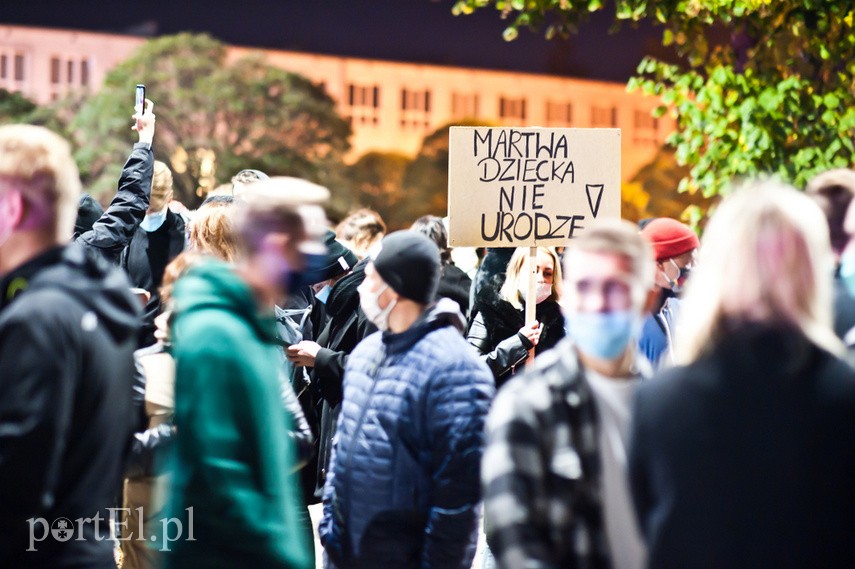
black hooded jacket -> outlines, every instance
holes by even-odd
[[[528,351],[532,346],[528,339],[519,333],[525,322],[524,309],[518,309],[499,296],[499,291],[503,278],[494,278],[490,283],[482,287],[471,312],[476,315],[472,320],[466,339],[476,347],[493,374],[499,387],[512,376],[528,356]],[[547,300],[536,305],[536,319],[543,327],[539,342],[535,349],[535,355],[553,347],[565,336],[563,315],[557,302],[553,300]]]
[[[131,404],[134,347],[139,319],[139,301],[130,293],[125,275],[79,245],[73,244],[48,250],[6,275],[0,283],[0,500],[0,558],[4,567],[115,567],[106,508],[113,507],[122,474],[122,465],[133,427]],[[61,531],[60,518],[73,521],[72,538],[66,541],[44,532],[41,522],[35,522],[33,534],[44,539],[33,544],[35,551],[28,551],[30,526],[26,519],[41,519],[52,529]],[[91,522],[76,522],[88,518]]]

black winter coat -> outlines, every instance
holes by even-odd
[[[88,231],[82,234],[74,234],[74,241],[100,255],[112,264],[118,264],[123,250],[129,243],[136,229],[143,219],[148,208],[153,174],[154,155],[148,143],[136,143],[124,166],[119,180],[117,192],[107,209]]]
[[[152,232],[148,232],[138,226],[134,230],[132,239],[122,252],[119,264],[126,272],[132,286],[144,289],[150,292],[151,296],[144,310],[144,317],[139,344],[140,348],[155,344],[154,332],[155,330],[154,319],[160,311],[160,302],[159,291],[166,266],[179,254],[183,251],[185,243],[185,223],[182,217],[168,209],[163,226]]]
[[[668,369],[641,386],[636,399],[629,462],[632,492],[641,528],[649,548],[649,568],[689,567],[698,569],[855,567],[855,372],[840,359],[814,345],[797,330],[758,324],[743,324],[734,328],[707,354],[688,366]]]
[[[531,342],[518,332],[524,325],[525,316],[524,309],[518,309],[500,297],[498,291],[502,280],[494,278],[490,286],[483,287],[473,307],[474,316],[466,336],[469,343],[476,347],[493,374],[498,388],[521,368],[532,346]],[[557,301],[547,300],[536,306],[536,318],[543,328],[539,342],[535,349],[535,355],[554,347],[565,335],[563,316]]]
[[[350,353],[361,340],[377,330],[375,326],[367,320],[360,307],[357,287],[364,281],[367,258],[357,264],[351,272],[336,283],[330,293],[326,306],[329,319],[318,337],[318,344],[323,346],[317,355],[312,374],[313,383],[317,389],[321,411],[317,479],[315,498],[321,498],[332,449],[332,442],[341,405],[343,389],[344,368]]]
[[[132,396],[133,356],[139,319],[138,300],[130,293],[125,275],[79,245],[73,244],[49,250],[8,274],[0,284],[0,444],[0,557],[3,567],[77,567],[114,568],[113,543],[109,538],[109,512],[119,491],[123,464],[133,427]],[[62,518],[72,521],[73,540],[61,541],[49,535],[29,552],[28,518],[43,518],[46,524],[59,524]],[[96,534],[96,523],[75,522],[98,516],[102,519]],[[35,525],[36,536],[42,535],[42,526]]]

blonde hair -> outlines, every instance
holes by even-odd
[[[627,263],[634,282],[631,295],[634,305],[643,306],[648,293],[654,285],[655,277],[655,257],[652,245],[642,237],[634,224],[624,220],[603,220],[590,226],[580,236],[570,240],[565,250],[565,273],[570,274],[570,260],[574,252],[582,252],[613,255],[624,259]]]
[[[4,191],[3,186],[17,188],[26,200],[47,207],[52,214],[45,229],[53,230],[57,242],[67,242],[72,236],[81,190],[78,170],[72,157],[69,144],[56,134],[43,127],[28,125],[7,125],[0,128],[0,179],[3,183],[0,191]]]
[[[687,287],[680,323],[681,334],[677,336],[675,355],[679,364],[692,362],[711,350],[727,332],[727,322],[768,322],[795,326],[817,345],[833,353],[842,353],[843,346],[831,329],[832,278],[834,265],[827,224],[823,213],[813,200],[780,181],[765,180],[752,183],[735,192],[723,201],[708,225],[701,246],[698,265]]]
[[[386,232],[387,228],[380,215],[376,212],[366,208],[362,208],[351,213],[336,226],[335,231],[337,240],[353,251],[359,259],[363,259],[373,244],[382,239]]]
[[[155,161],[150,198],[150,204],[149,209],[152,211],[160,211],[173,199],[173,176],[170,170],[166,164],[160,161]]]
[[[197,253],[210,255],[230,263],[234,262],[237,255],[237,238],[232,215],[233,209],[232,204],[213,201],[200,207],[193,215],[189,225],[188,242],[188,249]]]
[[[508,263],[505,280],[499,292],[499,296],[517,309],[523,309],[524,299],[518,290],[517,281],[520,274],[528,261],[529,247],[520,247],[515,250]],[[561,263],[559,258],[554,249],[545,247],[538,247],[537,251],[550,257],[553,262],[553,274],[552,291],[547,300],[558,301],[561,297],[563,290]]]

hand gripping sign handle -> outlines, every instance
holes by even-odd
[[[537,247],[530,247],[529,251],[527,267],[528,267],[528,278],[525,307],[525,326],[529,326],[536,318],[536,301],[537,257]],[[530,365],[534,362],[535,348],[533,346],[529,351],[529,355],[525,365]]]

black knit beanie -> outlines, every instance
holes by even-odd
[[[440,252],[435,243],[420,232],[406,230],[391,233],[381,241],[381,248],[373,260],[374,266],[381,278],[396,292],[403,297],[422,304],[429,304],[434,301],[440,278]]]
[[[84,193],[80,196],[78,212],[74,227],[75,234],[82,234],[92,229],[93,224],[100,218],[103,213],[103,209],[99,203],[88,194]]]
[[[338,276],[348,271],[352,270],[359,260],[357,256],[349,249],[336,240],[336,235],[332,230],[327,230],[324,241],[327,249],[326,257],[321,272],[323,277],[322,280],[327,280]]]

